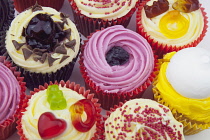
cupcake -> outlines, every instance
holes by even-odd
[[[184,134],[189,135],[197,133],[201,131],[210,127],[210,92],[209,94],[210,88],[209,89],[210,81],[210,76],[209,72],[210,68],[210,52],[203,48],[199,47],[194,47],[190,48],[186,48],[177,52],[172,52],[165,55],[163,59],[160,58],[157,72],[157,76],[153,85],[154,98],[158,102],[167,106],[171,109],[174,116],[179,122],[183,123],[184,127]]]
[[[5,60],[5,57],[1,56],[0,57],[0,103],[1,103],[0,110],[0,140],[4,140],[8,137],[15,132],[16,122],[17,117],[16,115],[19,110],[19,105],[21,104],[21,100],[24,98],[25,92],[25,88],[26,90],[25,84],[23,81],[23,77],[20,77],[20,72],[17,72],[15,67],[12,67],[11,63],[9,61]]]
[[[116,26],[109,27],[96,32],[87,38],[90,38],[87,40],[82,48],[82,52],[80,58],[80,69],[86,85],[96,96],[101,104],[102,108],[107,109],[117,104],[121,101],[127,100],[133,98],[141,97],[144,91],[152,82],[154,77],[153,73],[155,59],[154,58],[153,52],[148,42],[141,36],[137,33],[128,29],[127,29],[120,25],[114,25]]]
[[[21,12],[34,5],[36,4],[34,3],[37,3],[43,6],[47,7],[51,7],[57,10],[58,12],[61,9],[64,2],[64,0],[14,0],[15,9],[19,12]]]
[[[150,139],[155,140],[183,140],[185,139],[183,133],[183,125],[174,118],[169,108],[149,99],[134,99],[129,101],[128,101],[124,104],[122,104],[116,107],[112,111],[107,113],[108,116],[106,120],[104,125],[105,129],[104,132],[105,140],[117,140],[119,139],[124,140],[126,139],[131,140],[135,140],[137,139],[142,140],[146,140]]]
[[[42,85],[46,82],[58,80],[68,80],[71,74],[79,52],[80,46],[80,37],[76,27],[72,21],[64,14],[57,11],[49,7],[42,7],[36,4],[29,9],[19,14],[12,22],[7,34],[6,38],[5,55],[9,57],[22,73],[25,78],[26,83],[28,88],[33,89],[34,87],[38,87],[38,85]]]
[[[86,37],[97,30],[115,25],[122,25],[126,28],[129,23],[131,18],[136,9],[136,8],[139,4],[138,0],[110,0],[90,1],[84,0],[86,1],[76,0],[69,0],[74,16],[74,20],[77,26],[79,31]]]
[[[137,32],[146,38],[151,45],[156,51],[158,55],[162,58],[163,55],[169,52],[178,51],[184,48],[193,47],[197,46],[201,42],[207,31],[207,17],[205,12],[198,0],[147,0],[143,2],[139,7],[137,13]]]
[[[13,2],[10,0],[1,0],[0,3],[0,18],[1,16],[0,25],[0,47],[5,45],[5,41],[6,29],[7,31],[9,27],[11,22],[14,17],[14,9]],[[0,55],[2,55],[2,53],[0,50]]]
[[[20,135],[20,139],[29,140],[39,139],[39,140],[43,139],[66,140],[75,139],[88,140],[97,139],[100,134],[100,121],[101,117],[100,112],[100,104],[97,103],[97,99],[93,98],[94,94],[90,94],[90,91],[86,91],[80,86],[73,83],[61,81],[60,83],[55,82],[54,85],[51,81],[50,85],[45,83],[44,86],[39,86],[39,89],[34,89],[36,90],[30,92],[31,95],[26,98],[19,114],[17,124],[18,134]]]

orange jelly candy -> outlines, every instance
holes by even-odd
[[[189,26],[189,20],[187,19],[182,15],[181,15],[179,11],[175,10],[167,12],[160,20],[159,25],[159,26],[161,33],[162,33],[168,38],[172,39],[179,38],[186,34],[188,30]]]
[[[72,123],[75,128],[76,129],[81,132],[86,132],[90,130],[95,123],[96,119],[96,110],[94,105],[90,100],[86,99],[81,99],[83,100],[80,100],[75,103],[71,106],[70,106],[69,110],[71,113],[71,117]],[[82,115],[84,111],[85,111],[87,118],[83,123],[81,116]]]
[[[197,0],[177,0],[174,4],[173,2],[172,8],[173,6],[173,9],[180,11],[180,12],[189,13],[193,11],[198,10],[200,7],[199,1]]]

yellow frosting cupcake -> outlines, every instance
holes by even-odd
[[[165,55],[164,58],[159,61],[159,67],[160,71],[157,72],[157,76],[155,81],[153,85],[153,90],[155,99],[159,102],[169,107],[174,115],[176,119],[184,124],[184,133],[187,135],[196,133],[204,129],[207,129],[210,125],[210,95],[209,93],[210,89],[208,85],[210,84],[209,76],[210,62],[210,53],[202,48],[188,48],[182,50],[178,52],[172,52]]]

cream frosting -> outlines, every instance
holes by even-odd
[[[179,51],[175,54],[174,54],[169,63],[166,71],[166,75],[167,79],[174,89],[180,94],[185,97],[189,98],[198,99],[202,99],[210,97],[210,72],[209,74],[210,68],[210,52],[203,48],[198,47],[195,47],[191,48],[187,48]]]
[[[180,122],[176,121],[168,107],[162,105],[154,101],[147,99],[132,99],[134,100],[127,101],[123,106],[118,108],[113,112],[110,115],[105,122],[105,138],[106,140],[123,139],[130,139],[128,140],[140,139],[145,140],[149,138],[151,139],[170,140],[174,139],[177,140],[184,140],[183,130],[183,126]],[[170,134],[173,133],[173,135]]]
[[[43,64],[39,61],[34,61],[33,56],[26,60],[24,58],[23,53],[21,50],[17,51],[12,42],[12,40],[16,40],[19,43],[25,43],[26,41],[25,37],[23,35],[22,37],[23,28],[26,28],[29,22],[32,18],[38,14],[42,13],[45,14],[50,14],[48,15],[54,14],[50,17],[56,22],[62,22],[61,17],[59,12],[49,7],[42,7],[43,10],[39,10],[34,12],[33,13],[31,9],[29,9],[19,14],[12,22],[9,31],[7,32],[6,43],[6,48],[9,55],[12,59],[14,63],[28,71],[32,72],[43,73],[48,73],[57,71],[57,70],[66,65],[70,63],[77,55],[79,51],[80,43],[80,37],[75,25],[74,24],[69,18],[66,18],[68,24],[64,24],[64,30],[71,29],[71,33],[70,40],[76,39],[76,44],[73,51],[71,48],[66,48],[67,52],[65,55],[70,56],[61,63],[60,62],[61,59],[64,55],[64,54],[57,53],[53,53],[51,56],[56,59],[51,67],[46,60]],[[64,38],[63,42],[67,42],[69,40]],[[25,44],[22,48],[26,48]]]
[[[154,58],[152,50],[150,46],[146,40],[141,36],[135,32],[127,29],[120,25],[116,25],[118,26],[113,26],[97,32],[93,34],[87,43],[84,50],[84,64],[89,77],[98,86],[103,90],[107,92],[128,92],[133,90],[137,88],[143,84],[150,75],[153,70],[154,66]],[[129,61],[123,65],[111,66],[107,63],[105,56],[107,51],[114,46],[120,46],[128,52],[130,56]]]
[[[10,117],[15,114],[15,112],[17,109],[19,104],[20,98],[20,93],[21,91],[20,86],[16,78],[12,72],[12,71],[7,68],[4,64],[0,63],[0,104],[1,102],[0,109],[0,124],[4,122],[4,121]]]
[[[78,9],[81,13],[82,14],[88,17],[93,18],[99,18],[105,20],[110,20],[120,18],[124,16],[133,8],[134,8],[138,0],[90,0],[74,0]]]
[[[50,107],[49,103],[47,101],[47,97],[46,90],[42,90],[34,94],[28,102],[28,106],[23,114],[21,121],[23,132],[23,133],[27,139],[31,140],[38,139],[36,140],[41,139],[40,134],[39,136],[37,125],[38,127],[38,120],[41,114],[45,112],[50,112],[54,114],[56,118],[65,120],[67,125],[66,130],[60,135],[54,138],[51,139],[56,140],[71,140],[69,139],[76,140],[88,140],[92,138],[96,130],[96,124],[87,132],[80,132],[76,130],[72,124],[71,119],[71,112],[69,111],[69,107],[73,104],[79,100],[84,99],[84,97],[76,92],[68,88],[64,87],[59,87],[59,89],[63,91],[63,94],[67,102],[67,106],[66,109],[60,110],[51,110]],[[85,112],[81,115],[82,119],[82,120],[86,120],[86,116]]]
[[[189,25],[187,33],[180,37],[179,38],[171,39],[162,34],[160,30],[159,25],[160,20],[164,15],[170,11],[175,10],[172,8],[172,4],[177,0],[168,0],[169,4],[169,10],[162,14],[153,18],[147,18],[143,7],[141,14],[142,20],[142,24],[145,31],[150,37],[151,38],[160,43],[166,44],[169,45],[177,45],[175,46],[180,47],[182,46],[190,43],[197,39],[201,34],[203,30],[204,26],[204,19],[202,14],[201,9],[188,13],[186,13],[180,12],[180,14],[186,18],[189,22]],[[147,5],[152,5],[153,1],[157,1],[156,0],[152,0],[148,2],[147,1]],[[171,25],[171,27],[172,29],[174,25]]]

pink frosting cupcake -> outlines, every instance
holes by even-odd
[[[103,108],[108,109],[121,101],[127,100],[131,98],[141,97],[143,92],[151,83],[153,79],[153,75],[152,74],[154,66],[154,61],[155,61],[152,49],[148,43],[143,37],[136,33],[120,25],[116,25],[96,32],[90,36],[88,40],[83,47],[82,53],[80,57],[80,68],[87,87],[93,91],[101,104]]]
[[[5,57],[0,56],[0,102],[1,103],[0,110],[0,140],[5,139],[11,135],[13,133],[14,133],[16,125],[16,113],[18,112],[19,108],[19,104],[23,103],[22,102],[21,99],[24,98],[25,93],[24,93],[26,88],[25,85],[25,83],[23,81],[23,77],[20,77],[20,72],[15,72],[16,68],[12,66],[10,62],[5,60]]]

